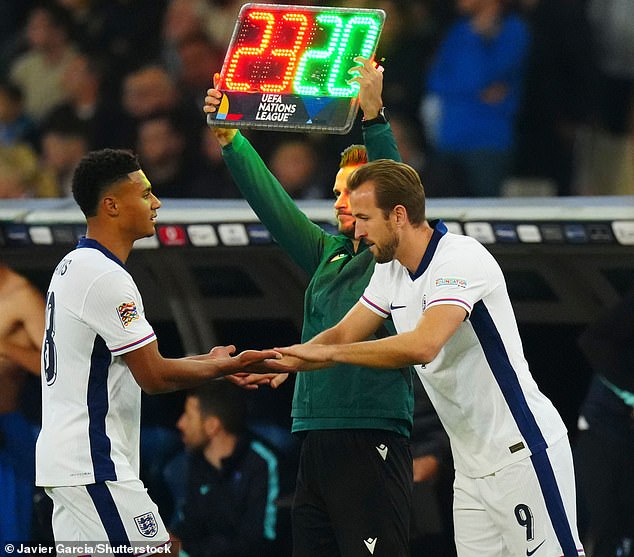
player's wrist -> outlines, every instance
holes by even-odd
[[[341,350],[339,346],[332,344],[334,345],[325,345],[326,347],[325,361],[332,363],[341,363]]]
[[[383,105],[374,115],[371,111],[369,114],[364,113],[364,117],[362,121],[362,127],[368,127],[377,124],[387,124],[389,121],[389,117],[386,109]]]

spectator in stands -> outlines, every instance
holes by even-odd
[[[177,53],[179,61],[179,69],[177,75],[179,86],[185,101],[194,103],[198,108],[204,101],[205,91],[208,86],[210,77],[210,68],[222,67],[224,51],[217,48],[203,33],[185,38],[177,44]]]
[[[37,154],[32,148],[25,144],[8,146],[0,146],[0,199],[17,198],[44,197],[54,196],[56,191],[56,184],[53,178],[46,173],[41,171]]]
[[[0,2],[0,79],[4,79],[7,77],[10,63],[20,51],[21,47],[21,31],[28,14],[30,7],[30,2],[26,1],[12,0]]]
[[[215,44],[225,47],[229,44],[235,22],[237,18],[239,11],[244,3],[242,0],[213,0],[213,9],[207,11],[205,23],[207,34]]]
[[[574,153],[578,147],[578,134],[580,127],[589,123],[594,110],[597,85],[593,36],[585,11],[585,0],[521,0],[531,31],[532,40],[527,66],[524,95],[518,118],[518,137],[514,175],[532,178],[545,178],[553,181],[558,195],[568,195],[572,193]]]
[[[193,158],[187,148],[187,139],[184,133],[180,130],[178,115],[174,113],[161,113],[149,117],[140,122],[138,129],[137,151],[145,172],[152,184],[157,196],[171,198],[179,198],[202,197],[201,193],[209,192],[209,178],[203,170],[199,157]]]
[[[32,191],[24,173],[22,171],[21,159],[24,157],[23,146],[0,146],[0,199],[15,199],[19,198],[32,197]],[[37,158],[33,153],[33,160],[37,165]]]
[[[201,149],[203,154],[202,159],[205,169],[205,173],[209,181],[205,190],[197,190],[192,193],[194,197],[226,198],[230,199],[242,197],[230,174],[222,156],[222,150],[218,142],[212,129],[208,127],[203,132]]]
[[[160,26],[167,0],[54,0],[59,4],[64,6],[71,14],[74,26],[74,35],[80,50],[90,52],[107,53],[109,65],[114,72],[108,78],[118,86],[122,76],[141,64],[146,64],[159,58],[160,52]]]
[[[594,128],[579,139],[577,152],[581,155],[575,187],[575,193],[585,195],[634,195],[634,107],[634,25],[631,24],[634,18],[634,3],[627,0],[588,0],[586,3],[590,24],[596,40],[596,58],[598,70],[598,110]]]
[[[200,130],[204,125],[204,121],[192,106],[184,106],[176,84],[164,67],[155,64],[144,66],[131,72],[124,78],[122,92],[122,106],[127,120],[122,130],[122,143],[128,147],[133,147],[136,141],[139,123],[143,120],[160,113],[173,112],[178,112],[178,128],[186,135],[188,148],[199,144]]]
[[[36,129],[33,121],[24,111],[24,101],[21,89],[8,81],[0,82],[0,146],[5,146],[25,142],[32,144],[35,142]]]
[[[127,114],[133,118],[140,119],[157,112],[173,109],[177,105],[179,96],[174,82],[165,69],[158,65],[149,65],[140,68],[128,74],[124,79],[122,95],[122,104]]]
[[[112,148],[121,148],[125,147],[119,131],[123,123],[123,116],[118,106],[102,93],[101,85],[105,70],[102,60],[81,52],[67,67],[63,76],[63,87],[67,96],[67,101],[56,106],[49,112],[49,120],[56,121],[76,120],[83,122],[87,136],[89,149]]]
[[[67,10],[73,25],[73,37],[76,41],[78,48],[83,51],[87,49],[91,50],[95,49],[108,50],[101,42],[104,22],[103,11],[99,5],[103,3],[93,0],[55,0],[56,3]]]
[[[152,184],[157,196],[164,197],[182,197],[182,191],[184,186],[185,158],[184,152],[186,144],[184,136],[173,123],[169,114],[159,114],[149,117],[139,123],[136,149],[145,172]]]
[[[614,135],[634,134],[634,28],[631,24],[634,17],[634,5],[626,0],[589,0],[587,4],[590,23],[596,38],[598,67],[600,71],[601,85],[600,122],[603,128]]]
[[[64,73],[77,54],[70,40],[70,29],[71,23],[68,12],[60,6],[51,2],[41,2],[30,12],[26,29],[26,35],[28,42],[28,50],[13,62],[10,72],[11,78],[24,92],[25,112],[39,123],[51,108],[67,97],[62,84]]]
[[[575,457],[582,507],[580,515],[587,514],[587,526],[582,533],[589,557],[626,557],[634,554],[634,515],[632,511],[634,498],[634,290],[618,303],[607,310],[588,326],[579,339],[579,345],[594,370],[595,374],[580,412]]]
[[[165,12],[161,28],[162,50],[161,56],[170,74],[176,78],[179,73],[181,62],[178,52],[178,45],[192,37],[206,35],[205,28],[205,21],[207,13],[212,8],[203,0],[170,0]],[[210,78],[207,74],[207,83]]]
[[[41,162],[43,170],[52,178],[56,185],[55,191],[50,194],[54,197],[67,197],[71,195],[72,178],[75,168],[84,155],[89,152],[89,136],[86,124],[77,118],[71,116],[67,118],[56,117],[47,119],[43,126],[41,141]]]
[[[416,123],[418,105],[422,92],[421,72],[428,66],[439,31],[438,25],[431,12],[431,6],[423,6],[421,2],[400,2],[396,0],[380,0],[372,6],[385,10],[387,16],[382,31],[377,53],[377,59],[385,58],[385,65],[389,69],[384,79],[383,99],[392,116],[398,112],[406,120]]]
[[[277,517],[276,502],[279,486],[277,459],[273,452],[258,441],[251,438],[246,429],[246,409],[244,391],[226,381],[215,381],[193,391],[186,401],[184,411],[178,422],[184,444],[191,453],[187,462],[187,486],[184,506],[172,531],[181,541],[184,551],[191,557],[248,557],[273,555],[273,542],[276,538],[276,525]]]
[[[44,319],[45,311],[43,298],[39,291],[24,278],[0,261],[0,359],[0,491],[2,498],[0,509],[0,541],[29,541],[30,535],[32,500],[34,487],[35,437],[31,426],[19,409],[20,393],[28,372],[39,376],[40,370],[40,351],[45,328]]]
[[[287,139],[277,145],[270,158],[270,168],[288,194],[295,199],[316,199],[325,198],[328,190],[321,178],[322,174],[318,172],[319,165],[319,154],[309,142],[301,139]]]
[[[439,48],[427,76],[427,91],[421,110],[428,138],[433,149],[433,155],[440,164],[456,168],[458,175],[462,175],[469,195],[479,197],[500,195],[502,184],[511,172],[513,158],[515,117],[520,103],[524,65],[529,46],[529,32],[525,23],[516,15],[507,11],[505,0],[458,0],[458,9],[462,15],[449,29]]]

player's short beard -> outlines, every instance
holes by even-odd
[[[399,238],[397,234],[392,231],[391,237],[382,245],[375,244],[375,259],[377,263],[386,263],[392,261],[395,257],[396,251],[399,245]]]

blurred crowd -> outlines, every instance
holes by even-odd
[[[404,161],[418,169],[431,197],[473,196],[634,194],[634,24],[634,4],[629,0],[501,0],[493,3],[480,0],[378,0],[322,2],[302,0],[301,5],[324,4],[384,9],[387,16],[376,56],[384,59],[384,99]],[[159,197],[230,198],[239,196],[224,166],[217,143],[210,137],[201,108],[213,73],[220,70],[242,0],[4,0],[0,5],[0,198],[69,196],[71,171],[85,152],[102,147],[124,147],[136,151]],[[358,122],[349,136],[252,131],[247,134],[293,198],[328,198],[331,178],[318,170],[324,166],[334,168],[342,148],[361,139]]]

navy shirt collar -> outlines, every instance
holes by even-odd
[[[107,257],[125,269],[126,268],[123,262],[109,250],[97,241],[90,238],[82,237],[79,241],[76,247],[77,249],[82,248],[91,248],[96,249],[101,252]]]
[[[435,220],[430,222],[430,224],[434,230],[433,231],[431,238],[421,261],[418,267],[414,273],[409,273],[411,279],[415,280],[419,277],[426,271],[430,264],[437,249],[440,240],[447,232],[447,228],[442,220]]]

